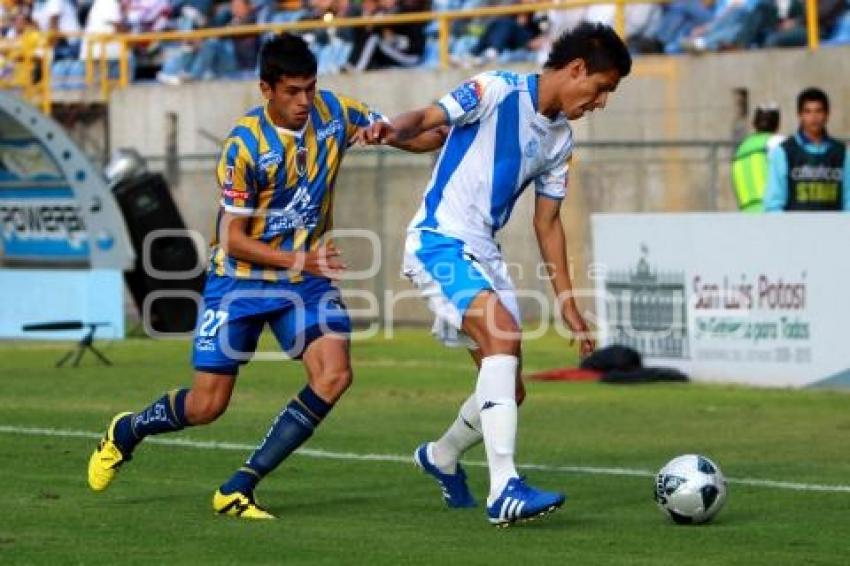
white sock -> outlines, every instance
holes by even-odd
[[[490,494],[488,498],[488,506],[499,496],[510,479],[518,476],[514,463],[514,455],[517,426],[517,407],[515,395],[515,383],[518,360],[516,356],[501,354],[485,357],[482,361],[476,388],[476,399],[479,407],[482,430],[490,474]]]
[[[456,419],[441,438],[429,445],[429,457],[432,463],[443,473],[452,474],[456,473],[457,463],[463,454],[482,440],[480,413],[475,394],[472,394],[463,404]]]

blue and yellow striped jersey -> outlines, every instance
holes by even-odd
[[[322,236],[332,229],[334,187],[341,162],[349,141],[359,127],[366,126],[377,116],[363,103],[326,91],[318,91],[307,124],[301,132],[294,132],[274,126],[265,106],[255,108],[240,119],[225,142],[216,172],[221,192],[221,201],[211,253],[211,270],[219,275],[245,279],[282,280],[298,281],[300,276],[229,257],[217,242],[218,229],[223,212],[250,215],[249,235],[281,250],[292,251],[316,249]]]

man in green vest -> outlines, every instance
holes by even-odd
[[[784,140],[783,136],[777,134],[780,120],[779,108],[774,104],[761,105],[756,109],[753,124],[756,131],[744,139],[737,149],[732,164],[732,181],[740,211],[754,213],[763,212],[763,197],[767,183],[768,173],[768,153]]]
[[[850,155],[845,144],[829,136],[826,129],[829,112],[829,101],[825,92],[816,88],[807,88],[798,95],[797,106],[800,126],[796,134],[789,138],[769,154],[769,169],[768,184],[764,199],[766,211],[833,211],[850,210]]]

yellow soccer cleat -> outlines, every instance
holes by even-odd
[[[213,508],[217,514],[249,519],[276,519],[276,517],[258,505],[252,496],[248,496],[240,492],[236,492],[226,495],[217,490],[213,497]]]
[[[93,491],[103,491],[109,486],[117,473],[119,467],[130,459],[120,451],[114,440],[114,430],[117,422],[122,418],[133,413],[125,412],[117,415],[113,418],[104,437],[100,442],[90,458],[88,468],[88,483]]]

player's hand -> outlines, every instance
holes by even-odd
[[[297,252],[295,264],[292,267],[297,270],[314,275],[328,278],[334,280],[339,280],[347,267],[345,263],[341,260],[341,252],[332,243],[319,247],[318,249],[307,252]]]
[[[583,358],[591,354],[596,348],[596,343],[584,319],[580,313],[575,302],[571,298],[564,306],[562,314],[563,319],[572,332],[573,336],[570,340],[570,346],[574,345],[577,339],[579,342],[579,346],[580,356]]]
[[[372,124],[359,130],[355,137],[358,138],[358,142],[367,145],[379,145],[386,144],[395,131],[391,124],[382,120],[378,120]]]

